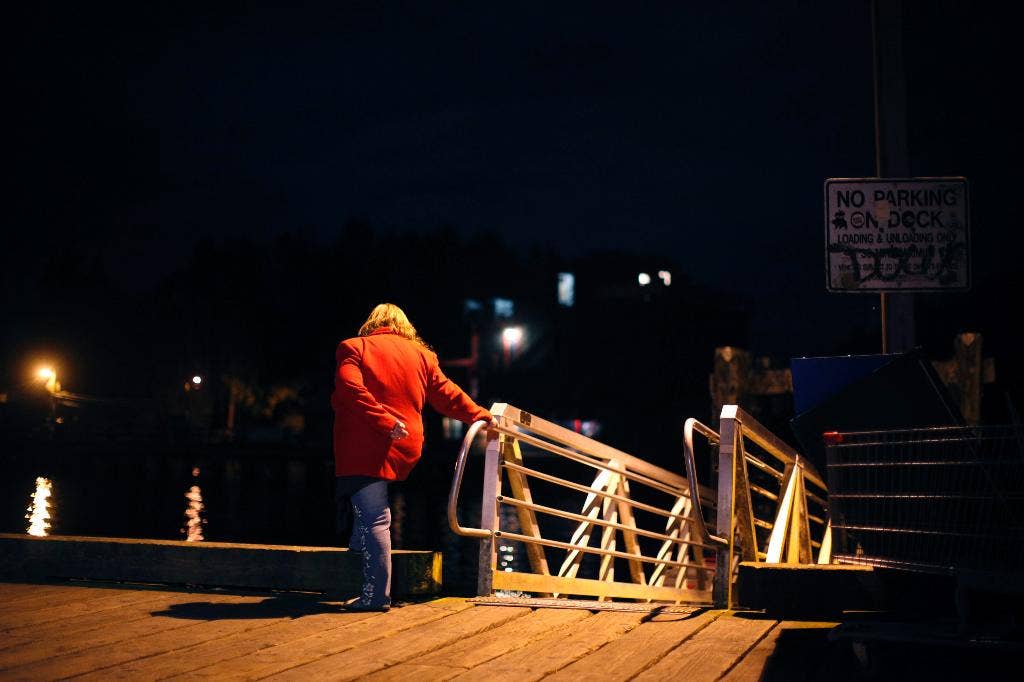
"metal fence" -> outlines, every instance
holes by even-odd
[[[836,535],[835,559],[840,562],[931,572],[965,570],[1020,573],[1024,568],[1024,440],[1020,431],[1008,426],[952,427],[829,434],[826,443],[828,481],[831,492],[832,526]]]

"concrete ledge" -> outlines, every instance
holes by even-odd
[[[356,593],[361,587],[362,575],[361,556],[340,548],[92,537],[64,536],[35,537],[15,534],[0,534],[0,577],[18,580],[70,578],[335,593]],[[441,588],[441,552],[396,550],[392,554],[392,592],[393,596],[435,594]]]
[[[876,610],[884,607],[884,590],[873,567],[857,565],[773,564],[749,562],[742,562],[739,567],[738,584],[739,604],[745,608],[766,611],[769,615],[786,618],[804,618],[833,617],[847,610]]]

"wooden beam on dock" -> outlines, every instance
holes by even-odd
[[[883,588],[873,567],[857,565],[742,562],[739,568],[738,581],[739,603],[744,608],[766,611],[769,615],[780,618],[833,618],[848,610],[874,610],[880,608],[884,600]]]
[[[27,535],[0,534],[0,577],[19,580],[66,579],[70,578],[181,585],[194,585],[276,590],[356,594],[361,587],[362,575],[361,556],[342,548],[69,536],[36,537]],[[393,550],[392,595],[436,594],[441,588],[441,553],[432,551]]]

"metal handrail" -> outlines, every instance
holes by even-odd
[[[637,507],[672,518],[679,518],[696,529],[702,543],[694,543],[706,547],[728,545],[727,540],[712,534],[708,530],[702,514],[700,495],[694,493],[699,490],[693,448],[693,430],[701,433],[714,443],[718,442],[718,433],[695,419],[689,418],[684,425],[684,460],[690,485],[689,496],[694,505],[695,512],[692,518],[677,515],[612,494],[598,491],[523,467],[504,463],[503,466],[569,487],[619,501],[627,501]],[[468,528],[461,525],[458,519],[457,508],[467,458],[472,442],[481,428],[489,423],[483,420],[472,423],[463,440],[456,462],[455,471],[448,501],[447,513],[450,526],[456,534],[472,537],[492,537],[492,531],[478,528]],[[562,455],[595,468],[610,471],[650,485],[652,481],[646,477],[636,475],[620,468],[593,461],[567,449],[541,440],[513,429],[504,428],[499,425],[494,430],[537,446],[553,450]],[[673,494],[680,494],[668,486],[655,483],[654,487]]]
[[[538,538],[508,531],[495,531],[494,536],[520,542],[536,544],[573,551],[637,561],[648,563],[687,568],[693,568],[707,570],[705,566],[691,562],[679,561],[667,559],[660,559],[639,554],[632,554],[615,550],[604,549],[543,538]]]
[[[814,501],[819,505],[826,508],[828,507],[827,501],[811,492],[805,490],[805,496],[810,500]]]
[[[745,455],[746,462],[753,465],[761,471],[774,477],[776,480],[781,481],[784,477],[784,473],[772,467],[755,456],[747,452]]]
[[[535,511],[557,517],[581,522],[590,523],[601,526],[634,533],[638,535],[676,544],[687,544],[713,550],[717,547],[701,542],[697,542],[681,537],[676,537],[602,519],[564,511],[543,505],[525,502],[512,497],[504,496],[499,496],[498,501],[505,504]],[[683,517],[676,517],[687,523],[691,520]]]
[[[454,532],[460,535],[472,537],[487,538],[492,537],[492,532],[487,530],[475,528],[466,528],[460,525],[457,516],[457,505],[464,473],[467,455],[473,440],[481,428],[489,423],[487,420],[480,420],[475,422],[470,426],[464,439],[457,458],[452,485],[449,496],[447,514],[450,526]]]
[[[705,552],[719,550],[727,542],[710,533],[700,512],[700,503],[715,504],[712,489],[702,490],[696,479],[692,441],[683,457],[688,469],[682,473],[665,469],[581,435],[503,402],[490,408],[497,422],[489,422],[487,448],[484,454],[484,491],[479,527],[464,527],[459,521],[460,496],[468,458],[480,431],[488,422],[474,422],[465,435],[457,456],[447,510],[449,525],[456,534],[482,540],[477,590],[482,596],[501,589],[560,594],[593,594],[614,598],[711,600],[709,580],[716,570],[705,561]],[[529,446],[599,472],[590,486],[525,466],[520,446]],[[529,481],[538,480],[587,494],[582,514],[533,502]],[[529,555],[531,572],[496,567],[496,552],[498,539],[525,543]],[[537,514],[580,522],[571,541],[543,537]],[[584,555],[601,557],[599,581],[608,585],[596,588],[592,579],[576,577]],[[645,491],[668,494],[674,500],[667,509],[651,500],[636,500],[630,489],[631,481]],[[502,530],[499,518],[502,505],[510,505],[518,516],[524,532]],[[557,575],[550,574],[543,548],[563,549],[569,553]],[[665,528],[639,527],[633,512],[643,512],[668,519]],[[615,581],[612,559],[629,561],[631,581]],[[698,589],[681,588],[681,580],[694,572],[700,577]],[[644,538],[662,543],[656,556],[645,553]],[[674,589],[663,585],[667,570],[679,569]],[[601,547],[590,547],[591,530],[602,527]],[[514,495],[501,495],[501,488],[506,474]],[[717,434],[700,424],[695,428],[708,437],[717,440]],[[659,566],[648,578],[641,564]],[[621,533],[626,547],[616,549],[616,534]]]
[[[744,558],[754,561],[814,563],[814,549],[818,547],[818,564],[827,562],[830,531],[827,518],[809,513],[808,503],[814,503],[827,510],[827,501],[808,489],[808,484],[827,496],[827,485],[810,462],[736,405],[723,405],[721,415],[717,520],[719,532],[725,532],[729,539],[728,551],[718,554],[714,602],[731,609],[733,602],[733,584],[736,578],[735,566]],[[773,520],[755,517],[758,505],[753,505],[752,494],[777,504]],[[771,482],[750,480],[749,474],[756,472],[780,484],[780,491],[775,493]],[[822,525],[824,534],[820,542],[811,538],[810,523]],[[767,552],[761,550],[761,531],[768,531]],[[751,452],[745,447],[748,443],[757,447],[757,452]],[[781,463],[786,468],[783,472],[776,466]]]
[[[717,432],[693,418],[688,418],[684,424],[684,460],[687,476],[690,482],[691,491],[699,489],[696,472],[695,457],[693,447],[693,432],[697,431],[706,437],[714,444],[718,444],[720,438]],[[712,534],[708,531],[704,518],[699,495],[691,494],[691,499],[693,506],[693,515],[696,520],[695,526],[704,543],[714,543],[720,546],[728,546],[728,541],[724,538]]]
[[[805,478],[823,490],[827,490],[827,484],[811,462],[794,451],[791,447],[768,430],[758,422],[736,406],[725,405],[722,412],[724,418],[731,410],[733,418],[738,418],[742,428],[742,435],[759,446],[768,454],[785,465],[793,465],[801,467]]]
[[[669,511],[616,494],[594,489],[585,485],[575,483],[559,477],[541,472],[524,466],[504,461],[501,466],[547,482],[553,483],[570,489],[629,504],[636,508],[640,509],[672,519],[676,519],[682,522],[688,522],[691,520],[684,514],[674,514]]]
[[[762,487],[752,483],[751,482],[748,486],[752,492],[755,492],[768,499],[774,502],[778,502],[780,496],[774,493],[773,493]]]
[[[557,425],[508,404],[496,403],[492,408],[491,412],[498,420],[499,425],[509,424],[535,433],[540,426],[545,438],[559,442],[579,453],[609,463],[613,461],[624,470],[618,473],[638,473],[660,481],[670,483],[678,488],[690,485],[685,476],[648,463],[644,460],[615,449]],[[714,490],[701,491],[707,500],[714,500]],[[505,431],[515,439],[519,440],[517,431]]]
[[[483,529],[462,527],[457,518],[457,507],[468,453],[473,440],[482,426],[488,425],[488,421],[477,421],[472,424],[464,437],[457,459],[448,502],[448,520],[453,531],[458,534],[471,537],[491,537],[493,532]],[[648,478],[605,463],[593,461],[570,450],[500,425],[492,429],[497,432],[503,433],[530,444],[553,451],[570,459],[595,468],[612,472],[668,493],[678,495],[682,492]],[[504,467],[518,470],[526,474],[603,497],[630,503],[637,507],[671,518],[677,518],[689,523],[694,520],[681,515],[675,515],[658,508],[602,491],[594,491],[589,488],[521,466],[503,463]],[[688,447],[687,476],[691,483],[689,494],[690,499],[695,500],[699,511],[699,494],[693,494],[698,489],[692,453],[692,442]],[[698,531],[705,543],[711,542],[723,545],[726,541],[709,533],[701,516],[697,516]],[[717,437],[712,430],[698,422],[699,426]]]
[[[566,458],[596,469],[611,472],[633,481],[672,495],[680,495],[681,491],[677,488],[660,482],[648,476],[629,470],[624,467],[613,465],[605,461],[599,461],[588,455],[579,453],[564,447],[551,443],[532,435],[499,426],[496,430],[511,436],[520,441],[560,455]],[[699,495],[696,486],[691,484],[690,496]]]

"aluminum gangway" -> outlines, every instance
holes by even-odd
[[[589,598],[584,604],[636,602],[732,606],[732,589],[739,561],[809,561],[815,547],[820,561],[828,561],[825,499],[808,489],[825,489],[820,477],[801,457],[735,405],[723,408],[722,434],[691,418],[683,424],[682,473],[665,469],[513,406],[500,402],[490,408],[498,425],[491,429],[481,420],[467,431],[458,455],[448,506],[448,519],[454,533],[480,539],[477,594],[479,598],[521,600]],[[475,527],[464,527],[457,516],[467,460],[484,435],[480,523]],[[718,452],[718,491],[698,482],[694,438],[696,433]],[[525,546],[528,570],[507,560],[515,544]],[[811,539],[811,524],[822,527],[818,542]]]

